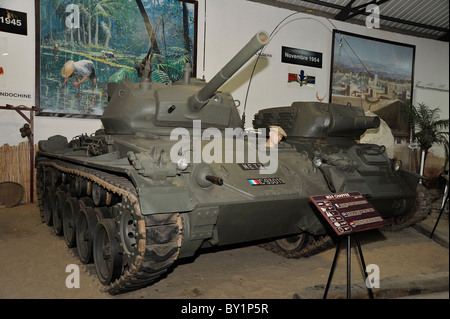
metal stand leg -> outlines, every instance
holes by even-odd
[[[354,235],[357,245],[360,257],[364,272],[366,280],[367,280],[368,276],[366,269],[366,266],[362,252],[362,251],[359,240],[356,232]],[[366,284],[366,286],[368,290],[370,299],[374,299],[373,293],[371,288],[369,288]]]
[[[439,221],[445,209],[445,204],[448,199],[448,192],[449,194],[448,186],[448,182],[445,187],[444,194],[444,196],[441,209],[438,217],[432,232],[431,233],[430,238],[434,237],[433,236]]]
[[[351,236],[353,235],[357,244],[359,254],[364,271],[365,277],[367,281],[368,275],[366,270],[366,266],[361,247],[359,240],[356,233],[351,233],[353,234],[347,235],[347,299],[351,299]],[[335,254],[330,272],[324,294],[323,299],[326,299],[331,282],[332,278],[336,265],[338,256],[340,251],[341,240],[337,245]],[[369,294],[370,299],[374,299],[373,293],[371,288],[367,287]]]
[[[323,299],[327,299],[326,298],[329,288],[334,271],[339,253],[341,244],[341,241],[339,241],[337,245],[335,254],[334,258],[330,272],[327,283]]]
[[[347,299],[351,299],[351,235],[348,235],[347,238]]]

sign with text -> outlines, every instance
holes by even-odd
[[[384,221],[380,215],[370,203],[365,198],[360,192],[350,192],[346,193],[337,193],[321,195],[308,196],[333,229],[338,235],[347,235],[353,232],[359,232],[382,227],[384,225]]]
[[[27,35],[27,13],[15,11],[3,8],[0,8],[0,31],[18,34]]]
[[[323,54],[318,52],[311,51],[288,47],[282,46],[282,59],[281,59],[283,63],[287,63],[301,65],[318,68],[322,68],[322,60]]]

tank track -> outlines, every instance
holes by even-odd
[[[273,241],[266,243],[259,244],[258,246],[272,252],[287,258],[292,258],[299,259],[299,258],[312,256],[333,247],[335,244],[331,236],[324,234],[326,235],[309,236],[308,241],[305,246],[305,247],[298,251],[297,252],[289,253],[283,250]]]
[[[144,216],[141,212],[137,192],[133,184],[126,177],[118,176],[98,170],[57,160],[50,160],[46,159],[37,163],[37,175],[38,203],[42,220],[45,221],[43,191],[47,185],[43,185],[43,168],[52,169],[70,176],[70,178],[81,177],[92,183],[96,183],[109,192],[113,193],[118,199],[114,209],[110,206],[111,216],[115,223],[115,237],[119,240],[121,248],[120,254],[125,255],[124,244],[121,240],[120,229],[120,215],[125,208],[129,211],[129,215],[133,216],[136,227],[136,244],[133,251],[128,254],[127,260],[123,264],[120,276],[104,286],[104,291],[113,295],[128,292],[146,287],[159,279],[168,269],[178,257],[182,238],[182,225],[181,218],[178,213],[148,215]],[[52,178],[52,183],[56,187],[61,185],[54,184],[56,179]],[[73,197],[74,193],[65,194]]]

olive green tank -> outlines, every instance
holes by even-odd
[[[269,41],[269,35],[261,30],[208,82],[190,77],[189,65],[182,81],[167,85],[148,81],[112,83],[108,86],[108,104],[101,118],[103,128],[89,135],[83,134],[70,141],[59,135],[40,141],[36,159],[38,200],[43,221],[54,229],[55,233],[63,237],[68,247],[77,249],[81,262],[94,263],[97,276],[107,292],[116,294],[143,288],[160,279],[169,268],[175,266],[178,259],[192,256],[203,248],[260,241],[289,257],[306,256],[331,246],[332,242],[320,217],[311,205],[308,196],[350,189],[359,190],[370,198],[384,216],[393,219],[406,215],[415,210],[417,176],[401,171],[395,171],[381,146],[356,144],[354,139],[367,129],[378,126],[378,118],[365,117],[359,109],[339,106],[294,103],[292,107],[265,111],[257,115],[256,128],[277,123],[288,131],[288,140],[273,148],[266,147],[266,136],[245,131],[233,97],[228,93],[217,90]]]
[[[329,193],[359,191],[374,207],[378,211],[385,221],[384,230],[399,230],[412,225],[424,219],[430,212],[431,198],[429,192],[420,182],[424,177],[412,172],[402,169],[400,160],[388,158],[385,146],[372,144],[360,144],[359,140],[368,128],[378,128],[380,124],[380,118],[366,116],[362,107],[314,102],[294,102],[291,106],[270,108],[261,110],[254,116],[253,125],[255,129],[267,128],[273,124],[282,127],[287,135],[286,142],[293,147],[303,156],[309,159],[319,174]],[[261,245],[284,256],[297,258],[311,254],[311,242],[319,240],[324,243],[332,241],[328,235],[308,239],[302,234]],[[304,245],[309,239],[310,245]]]

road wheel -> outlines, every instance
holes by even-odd
[[[94,260],[97,275],[100,281],[103,285],[107,285],[119,278],[122,272],[122,259],[119,253],[119,242],[116,236],[117,230],[114,221],[110,219],[106,219],[100,221],[97,225],[95,230],[93,250]]]
[[[308,239],[309,235],[305,232],[299,235],[296,235],[281,239],[275,241],[277,246],[282,250],[286,252],[287,253],[294,253],[299,251],[304,248],[308,241]]]

